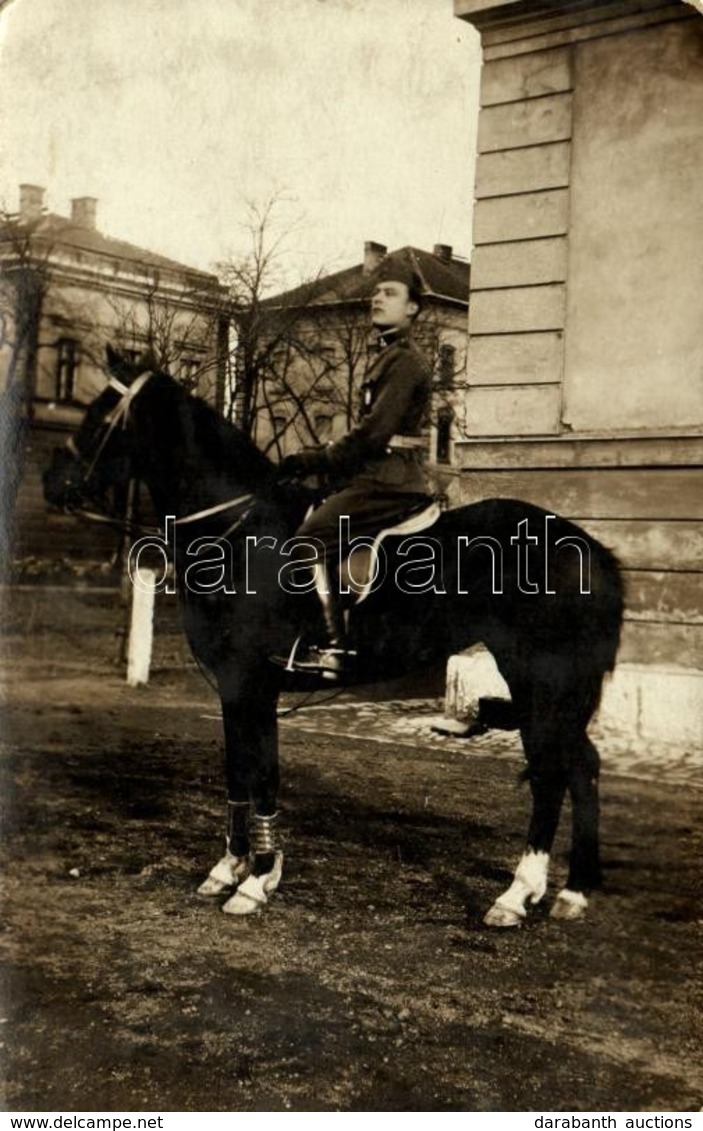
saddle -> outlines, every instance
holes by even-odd
[[[370,545],[356,546],[342,562],[339,569],[339,579],[342,593],[356,597],[351,603],[358,606],[367,598],[373,587],[376,576],[375,567],[382,552],[382,544],[388,537],[406,537],[421,533],[433,526],[440,517],[441,512],[437,502],[432,502],[396,524],[385,528],[376,535]]]

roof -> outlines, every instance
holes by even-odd
[[[32,235],[53,241],[60,246],[133,262],[140,265],[200,277],[206,280],[214,281],[216,276],[121,240],[106,236],[96,229],[80,225],[69,219],[54,213],[44,213],[39,221],[32,228]]]
[[[416,272],[422,281],[424,296],[468,305],[470,265],[467,261],[453,257],[446,259],[418,248],[407,246],[391,252],[383,259],[392,258],[404,262]],[[368,300],[376,284],[376,272],[365,272],[362,263],[270,297],[266,301],[270,306],[323,305]]]

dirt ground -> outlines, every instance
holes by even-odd
[[[217,701],[173,636],[160,638],[155,677],[148,687],[131,691],[116,666],[115,615],[96,599],[74,597],[68,621],[64,595],[12,596],[5,606],[5,703],[2,730],[2,858],[4,881],[0,1000],[5,1109],[13,1111],[698,1111],[703,1104],[701,795],[694,778],[620,776],[603,747],[603,848],[606,890],[593,898],[587,918],[574,924],[551,921],[540,906],[516,932],[484,928],[481,916],[506,884],[522,847],[529,806],[513,738],[497,732],[475,742],[443,739],[411,724],[420,706],[338,705],[282,722],[282,806],[286,857],[282,887],[262,914],[237,921],[194,891],[221,851],[224,807]],[[566,820],[556,850],[551,896],[564,875]]]

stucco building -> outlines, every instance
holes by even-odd
[[[228,335],[226,296],[216,277],[101,233],[97,226],[97,200],[89,197],[73,199],[70,217],[45,210],[43,187],[21,185],[18,214],[6,217],[0,228],[0,378],[8,457],[5,461],[4,506],[9,511],[17,497],[13,535],[14,557],[75,555],[100,557],[115,539],[108,531],[79,525],[75,520],[47,513],[41,486],[41,472],[50,461],[52,451],[80,421],[83,408],[105,384],[104,358],[107,341],[137,356],[149,348],[161,364],[218,406],[223,404]],[[18,434],[22,443],[12,445]]]
[[[627,611],[618,667],[605,695],[601,717],[635,739],[690,744],[703,740],[703,321],[703,21],[699,4],[653,0],[509,0],[454,0],[455,15],[478,28],[483,49],[469,324],[466,415],[471,436],[455,445],[459,471],[450,488],[454,502],[496,495],[523,497],[576,520],[616,551],[626,571]]]

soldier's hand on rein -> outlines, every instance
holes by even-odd
[[[277,475],[279,482],[303,479],[319,470],[320,463],[317,451],[295,453],[284,457],[279,465]]]

